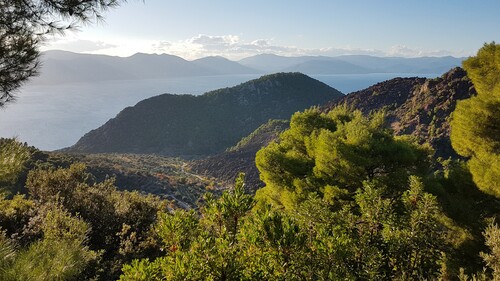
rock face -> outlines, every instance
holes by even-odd
[[[364,90],[352,93],[334,101],[331,101],[322,107],[323,111],[327,112],[336,106],[343,105],[360,110],[366,114],[379,110],[386,110],[387,118],[387,125],[391,127],[396,135],[414,135],[422,143],[428,142],[434,148],[436,157],[457,157],[451,146],[449,137],[450,133],[449,121],[457,101],[468,98],[476,93],[463,68],[454,68],[438,78],[433,79],[417,78],[397,78],[374,85]],[[255,190],[263,186],[255,166],[255,154],[263,146],[278,137],[279,133],[287,128],[287,126],[277,126],[272,129],[269,125],[266,130],[260,128],[234,148],[229,151],[204,159],[198,160],[191,163],[191,167],[195,172],[217,178],[230,184],[239,172],[245,172],[248,190]]]
[[[427,142],[434,148],[436,157],[457,157],[450,144],[450,128],[449,121],[457,101],[468,98],[475,94],[475,89],[462,68],[454,68],[438,78],[433,79],[417,78],[397,78],[376,84],[366,89],[352,93],[323,107],[323,111],[328,111],[336,106],[345,104],[350,107],[360,110],[366,114],[376,110],[386,110],[388,124],[394,131],[395,135],[412,135],[417,137],[421,143]]]
[[[197,157],[219,153],[236,144],[242,137],[246,136],[270,119],[288,119],[293,113],[344,96],[340,92],[321,82],[299,73],[278,73],[247,82],[234,87],[217,90],[198,96],[165,94],[141,101],[137,105],[125,109],[101,127],[86,134],[73,146],[65,150],[76,152],[87,152],[154,153],[168,156]]]

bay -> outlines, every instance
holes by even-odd
[[[258,77],[260,75],[224,75],[181,78],[111,81],[107,81],[92,83],[75,83],[51,85],[25,85],[19,93],[17,101],[0,110],[0,137],[15,138],[43,150],[55,150],[73,145],[78,139],[91,130],[99,127],[126,107],[131,106],[144,99],[164,93],[199,95],[208,91],[236,85]],[[376,83],[396,77],[435,77],[439,74],[413,74],[381,73],[379,74],[333,75],[310,75],[313,77],[335,88],[344,93],[348,93],[366,88]]]

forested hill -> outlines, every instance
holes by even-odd
[[[360,110],[366,114],[375,110],[386,110],[387,120],[396,135],[414,135],[422,142],[429,142],[436,151],[436,156],[446,157],[457,156],[450,145],[450,126],[449,122],[456,105],[457,101],[468,98],[475,94],[475,90],[465,71],[457,67],[445,73],[440,77],[434,79],[416,78],[397,78],[376,84],[366,89],[346,95],[341,99],[330,102],[323,110],[328,111],[337,105],[346,104],[350,107]]]
[[[77,152],[111,152],[156,153],[169,156],[184,156],[189,157],[207,155],[221,152],[237,143],[241,138],[246,136],[270,119],[288,119],[295,112],[342,97],[342,93],[321,82],[299,73],[280,73],[266,76],[232,87],[209,92],[199,96],[165,94],[141,101],[135,106],[126,108],[115,117],[99,128],[88,133],[67,150]]]
[[[388,124],[397,135],[408,134],[416,136],[422,143],[427,142],[431,144],[435,150],[435,157],[457,157],[450,144],[450,127],[449,122],[457,101],[468,98],[476,93],[464,69],[454,68],[439,77],[434,79],[418,78],[397,78],[382,82],[363,90],[349,94],[339,99],[330,102],[322,107],[323,112],[329,111],[336,106],[345,104],[349,107],[360,110],[366,114],[379,110],[386,110]],[[220,154],[204,159],[200,159],[192,162],[191,167],[195,172],[213,177],[231,183],[241,170],[246,173],[247,187],[252,191],[262,186],[255,163],[255,154],[260,148],[268,143],[287,127],[282,123],[272,122],[253,133],[238,147]]]

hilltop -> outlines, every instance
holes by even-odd
[[[161,154],[167,156],[197,157],[219,153],[232,146],[270,119],[288,119],[295,112],[342,97],[342,93],[314,79],[299,73],[277,73],[246,82],[234,87],[208,92],[200,96],[165,94],[141,101],[135,106],[126,108],[115,117],[102,126],[86,134],[73,146],[65,150],[75,152],[100,153],[105,152]]]
[[[449,122],[456,105],[457,101],[468,98],[476,94],[474,87],[463,69],[457,67],[450,70],[440,77],[432,79],[418,78],[397,78],[376,84],[366,89],[352,93],[330,103],[322,108],[326,112],[336,106],[345,104],[350,107],[360,110],[366,114],[376,110],[385,110],[388,124],[393,130],[395,135],[412,135],[418,138],[421,143],[429,143],[435,150],[435,156],[447,158],[457,156],[450,145],[450,126]]]

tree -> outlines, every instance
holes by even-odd
[[[15,187],[24,173],[26,173],[28,164],[34,152],[32,149],[18,142],[14,139],[8,139],[0,138],[0,193],[2,192],[7,194],[14,193],[17,191]]]
[[[14,99],[16,90],[31,77],[37,74],[40,64],[39,58],[40,54],[38,48],[47,35],[63,32],[72,28],[79,23],[88,23],[102,18],[102,13],[109,8],[117,6],[127,0],[28,0],[24,1],[16,0],[1,0],[0,6],[0,108]]]
[[[99,275],[99,280],[112,280],[117,278],[123,263],[146,256],[156,257],[159,251],[155,240],[149,239],[151,227],[156,220],[156,214],[164,207],[160,200],[152,195],[144,196],[136,192],[117,191],[112,178],[98,183],[93,183],[93,176],[86,171],[86,167],[82,164],[73,164],[69,168],[49,169],[40,168],[30,171],[26,184],[30,197],[37,205],[35,209],[39,209],[43,206],[57,204],[73,216],[77,216],[90,225],[87,241],[91,250],[102,252],[102,259],[90,274]],[[18,198],[16,213],[23,214],[19,208],[27,209],[26,203],[22,204],[22,198]],[[37,218],[32,218],[29,223],[36,222]],[[0,218],[9,216],[0,213]],[[103,272],[99,272],[101,268],[107,268]]]
[[[492,269],[493,280],[500,280],[500,230],[499,226],[492,221],[485,231],[484,234],[486,240],[485,244],[489,247],[490,253],[480,253],[489,268]]]
[[[477,95],[466,100],[458,102],[452,117],[451,128],[451,144],[458,154],[468,158],[468,164],[474,181],[480,190],[500,198],[500,73],[500,45],[493,43],[483,45],[475,57],[470,58],[463,62],[463,66],[474,85]]]
[[[40,227],[43,234],[43,239],[31,243],[27,248],[16,251],[11,242],[5,237],[3,233],[0,233],[0,253],[6,254],[6,258],[0,261],[0,279],[5,280],[38,280],[42,281],[49,280],[74,280],[78,279],[89,264],[98,258],[98,253],[89,249],[85,244],[86,239],[89,229],[89,225],[79,218],[72,216],[59,205],[55,204],[43,206],[41,213],[43,213]]]
[[[244,241],[240,240],[242,226],[247,218],[254,203],[253,196],[244,193],[243,173],[236,180],[234,189],[230,191],[225,191],[220,198],[216,199],[210,194],[206,197],[206,205],[201,208],[199,216],[192,211],[176,210],[171,213],[161,214],[155,229],[163,241],[166,249],[166,255],[151,262],[147,260],[136,260],[130,265],[125,265],[120,280],[242,280],[244,256],[240,254],[244,245]]]
[[[327,200],[333,201],[341,199],[346,195],[351,194],[361,187],[364,180],[377,180],[387,185],[392,191],[396,191],[406,183],[410,174],[423,175],[427,168],[428,151],[404,138],[395,138],[385,126],[383,114],[378,113],[370,118],[364,117],[360,111],[350,111],[344,107],[338,107],[326,114],[314,109],[294,114],[290,124],[290,129],[281,134],[279,142],[272,143],[258,152],[256,158],[256,165],[266,186],[257,191],[256,198],[263,202],[282,206],[291,211],[311,193],[316,193]]]

